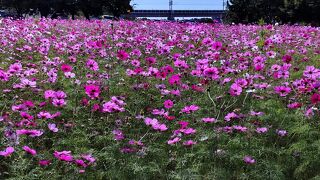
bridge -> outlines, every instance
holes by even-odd
[[[166,17],[169,19],[173,19],[176,17],[210,17],[213,19],[222,19],[223,17],[226,13],[226,11],[222,10],[171,10],[173,11],[167,10],[134,10],[134,11],[124,16],[132,18],[143,17]]]

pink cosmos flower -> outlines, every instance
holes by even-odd
[[[164,103],[164,107],[168,109],[172,108],[174,104],[173,101],[169,100],[166,100]]]
[[[117,141],[123,140],[125,138],[123,132],[121,130],[117,129],[115,130],[112,131],[112,132],[114,135],[114,139]]]
[[[32,149],[28,146],[23,146],[23,150],[32,155],[33,156],[35,156],[37,154],[36,150]]]
[[[27,79],[21,79],[21,86],[25,88],[30,87],[31,87],[35,88],[37,83],[38,82]]]
[[[66,101],[63,99],[53,99],[52,104],[56,107],[62,107],[66,105]]]
[[[146,60],[147,63],[151,65],[156,63],[156,58],[154,57],[147,57]]]
[[[254,67],[255,71],[262,71],[264,69],[265,65],[264,63],[258,63],[253,65],[255,66]]]
[[[311,79],[316,79],[320,77],[320,70],[316,68],[313,66],[307,66],[304,72],[303,73],[304,76]]]
[[[24,111],[28,110],[28,107],[26,105],[23,104],[19,105],[12,105],[12,109],[11,107],[12,111],[17,112]]]
[[[221,50],[222,46],[222,42],[216,41],[218,42],[214,42],[212,45],[212,48],[217,51]]]
[[[153,127],[155,130],[166,131],[168,129],[166,125],[164,124],[156,124],[158,125],[154,125]]]
[[[48,126],[49,130],[53,132],[58,132],[58,127],[57,129],[56,124],[52,123],[49,123]]]
[[[122,50],[121,50],[117,53],[117,57],[121,60],[124,61],[128,59],[129,58],[129,54],[126,52]]]
[[[235,83],[241,87],[243,88],[247,86],[248,84],[247,80],[242,78],[240,78],[236,80]]]
[[[180,129],[184,129],[188,126],[189,122],[184,121],[180,121],[179,124],[181,126]]]
[[[179,112],[184,113],[190,114],[192,112],[196,111],[200,109],[199,106],[195,105],[189,105],[191,106],[186,106]]]
[[[190,147],[194,145],[198,143],[192,140],[188,140],[184,142],[183,141],[183,145],[189,147]]]
[[[225,121],[229,122],[230,121],[233,119],[235,119],[239,117],[236,113],[232,112],[230,113],[228,113],[225,117]]]
[[[242,93],[242,89],[240,85],[239,87],[239,85],[235,83],[231,85],[229,92],[232,96],[238,96]]]
[[[7,82],[5,81],[9,81],[9,77],[7,73],[4,71],[0,69],[0,81]]]
[[[131,62],[131,66],[132,65],[135,67],[139,67],[140,65],[140,61],[136,60],[132,60]]]
[[[292,56],[291,56],[287,54],[285,55],[284,55],[282,59],[284,61],[282,62],[289,63],[292,61]]]
[[[71,155],[71,151],[64,151],[58,152],[60,151],[55,151],[53,154],[56,158],[62,161],[64,161],[68,162],[73,161],[73,156]]]
[[[8,73],[0,69],[0,80],[4,82],[9,81],[9,77],[10,78],[8,74],[6,74]]]
[[[181,138],[177,137],[173,138],[175,139],[170,140],[169,139],[167,143],[170,145],[176,144],[177,142],[181,141]]]
[[[282,137],[287,135],[287,131],[285,130],[278,130],[276,131],[278,135]]]
[[[162,116],[168,114],[164,109],[158,110],[160,109],[153,109],[152,112],[153,115],[158,115]]]
[[[180,90],[172,90],[169,92],[173,95],[177,96],[181,96],[181,94]]]
[[[248,164],[254,164],[256,162],[255,159],[254,159],[250,156],[245,156],[243,159],[244,162]]]
[[[11,64],[9,67],[8,73],[9,72],[14,74],[15,73],[17,73],[22,71],[22,64],[20,63],[13,63],[15,64]]]
[[[233,129],[238,131],[241,132],[246,132],[248,128],[243,126],[237,125],[235,125],[231,127],[233,128]]]
[[[263,127],[259,128],[256,128],[256,132],[260,134],[265,133],[269,130],[267,129],[269,128]]]
[[[151,126],[154,130],[165,131],[168,129],[166,125],[165,124],[161,124],[158,120],[154,118],[152,119],[147,117],[147,118],[144,119],[145,124],[149,126],[150,124]]]
[[[95,112],[99,110],[100,110],[100,105],[98,104],[94,104],[92,108],[92,111]]]
[[[220,76],[218,75],[219,73],[218,69],[216,67],[212,67],[210,68],[206,68],[203,72],[204,76],[212,79],[219,79]]]
[[[100,93],[100,89],[99,86],[93,85],[86,85],[85,87],[85,91],[88,96],[93,99],[96,98],[98,98]]]
[[[181,80],[180,75],[179,75],[175,74],[177,75],[172,75],[169,79],[169,84],[171,85],[180,84],[181,82]]]
[[[62,64],[61,66],[61,70],[64,72],[71,72],[72,70],[72,66],[71,66],[67,64]]]
[[[68,58],[70,62],[75,63],[77,61],[76,57],[72,56],[71,56]]]
[[[38,113],[37,116],[39,119],[51,119],[52,115],[48,112],[44,111],[42,111]]]
[[[79,169],[79,174],[82,174],[86,172],[84,171],[86,170],[82,169],[80,171]]]
[[[45,100],[46,99],[54,98],[55,96],[55,91],[51,90],[46,90],[44,93]]]
[[[298,102],[294,102],[294,103],[289,104],[286,106],[290,109],[296,109],[301,107],[302,105],[302,104]]]
[[[4,151],[0,151],[0,156],[4,156],[5,157],[9,156],[14,152],[14,148],[12,147],[7,147]]]
[[[89,164],[91,164],[95,162],[97,160],[90,154],[84,154],[82,155],[81,156],[81,157],[89,162]]]
[[[20,129],[21,130],[16,130],[16,134],[19,135],[27,135],[31,137],[38,137],[42,135],[43,133],[43,131],[38,130],[34,130]]]
[[[196,133],[196,130],[192,128],[187,128],[185,129],[180,129],[180,133],[181,132],[187,135],[194,134]]]
[[[75,78],[75,74],[71,72],[65,72],[64,74],[66,78]]]
[[[218,121],[214,118],[208,118],[210,117],[206,118],[202,118],[202,121],[206,123],[214,123]]]
[[[59,99],[63,99],[67,98],[67,94],[65,92],[61,91],[56,91],[54,94],[54,98]]]
[[[27,101],[29,100],[23,102],[23,104],[29,108],[31,108],[35,107],[34,103],[31,101]]]
[[[41,160],[37,163],[41,166],[47,166],[51,164],[51,161],[49,160]]]
[[[83,160],[79,159],[75,160],[75,163],[77,166],[84,167],[84,168],[88,166],[87,165]]]
[[[91,70],[94,71],[98,71],[99,70],[99,66],[97,62],[91,59],[90,59],[86,62],[86,66]]]
[[[124,106],[127,104],[122,100],[121,100],[118,98],[114,96],[112,96],[110,101],[103,104],[103,108],[102,111],[105,112],[111,113],[116,112],[123,112],[125,111]]]
[[[276,93],[283,97],[288,95],[291,91],[291,88],[290,87],[282,86],[278,86],[274,87],[275,94]]]
[[[260,112],[250,111],[250,115],[253,116],[263,116],[264,114],[264,112]]]
[[[304,115],[308,118],[312,118],[310,117],[314,116],[313,108],[311,108],[313,107],[309,108],[305,111]]]
[[[123,112],[124,110],[124,109],[116,104],[116,103],[110,101],[104,104],[103,105],[103,112],[109,112],[107,113],[118,112]]]
[[[26,112],[20,112],[20,116],[24,119],[31,120],[33,120],[33,116],[29,114]]]
[[[320,94],[315,93],[315,95],[314,93],[311,97],[311,102],[312,104],[316,104],[320,103]]]

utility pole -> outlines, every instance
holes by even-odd
[[[223,0],[223,12],[225,9],[225,0]]]
[[[173,0],[169,0],[169,15],[168,20],[174,20],[173,13]]]

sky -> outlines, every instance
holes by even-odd
[[[219,10],[223,9],[223,0],[173,0],[173,9],[176,10]],[[134,9],[139,10],[165,10],[169,9],[169,0],[132,0],[131,4],[134,5]]]

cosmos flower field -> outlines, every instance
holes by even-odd
[[[195,24],[168,22],[136,21],[101,21],[32,19],[18,20],[2,19],[0,25],[0,179],[187,179],[301,179],[320,178],[320,130],[319,115],[320,93],[320,28],[299,26]]]

